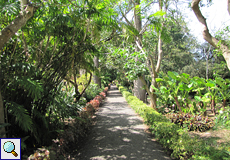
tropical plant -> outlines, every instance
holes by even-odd
[[[170,96],[174,99],[178,108],[181,113],[182,111],[183,103],[184,105],[184,106],[188,107],[189,100],[188,99],[188,93],[191,89],[192,91],[192,86],[193,85],[189,84],[189,75],[184,73],[183,73],[179,75],[178,73],[174,72],[172,72],[168,71],[168,77],[161,78],[157,78],[156,80],[157,82],[161,82],[165,83],[168,88],[169,92],[170,92]],[[156,91],[157,89],[157,88],[153,86],[152,86]],[[182,107],[181,105],[182,103]]]

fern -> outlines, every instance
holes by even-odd
[[[43,115],[36,109],[34,109],[33,112],[33,116],[38,118],[39,119],[44,123],[41,123],[45,126],[44,127],[48,129],[48,123],[44,115]]]
[[[26,148],[25,140],[26,140],[31,136],[27,136],[22,138],[21,139],[21,150],[27,149]]]
[[[28,96],[30,96],[36,101],[40,99],[41,99],[43,91],[42,84],[37,80],[32,80],[26,77],[21,77],[23,78],[16,78],[18,85],[20,86],[27,91],[28,91]]]
[[[29,116],[27,111],[23,106],[18,104],[14,102],[7,102],[6,105],[7,108],[9,113],[13,115],[15,118],[16,116],[16,123],[18,123],[20,128],[26,132],[27,132],[31,129],[32,125],[32,120],[30,116]]]

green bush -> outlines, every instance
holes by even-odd
[[[127,91],[125,87],[117,85],[120,91],[128,103],[140,116],[144,118],[146,124],[150,126],[151,131],[162,145],[167,148],[173,151],[170,157],[178,159],[206,159],[204,160],[212,159],[210,160],[219,159],[223,159],[223,160],[227,159],[230,155],[226,148],[222,148],[222,150],[217,149],[213,147],[205,141],[196,137],[192,137],[188,134],[187,130],[183,129],[178,125],[170,122],[170,120],[152,108],[151,108]]]
[[[86,90],[85,92],[85,96],[84,96],[88,102],[91,100],[97,95],[104,90],[102,89],[96,84],[90,84]]]
[[[217,116],[216,123],[216,128],[219,127],[223,127],[230,128],[230,108],[226,108],[224,111],[222,110],[219,111],[219,115]]]

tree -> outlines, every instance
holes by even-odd
[[[37,8],[28,3],[28,0],[20,0],[21,6],[21,11],[17,17],[7,26],[3,29],[1,30],[0,35],[0,51],[8,41],[20,28],[24,26],[29,19],[33,16]],[[1,93],[0,94],[0,116],[1,114],[0,124],[4,124],[5,122],[4,113],[4,109],[2,97]],[[4,132],[5,134],[5,129],[6,128],[2,127],[0,129],[0,134],[1,136]],[[0,87],[0,92],[1,92],[1,88]],[[5,135],[4,136],[5,138]]]
[[[144,85],[144,86],[146,90],[149,95],[150,99],[150,107],[157,109],[157,95],[154,93],[156,88],[158,87],[156,80],[157,77],[158,79],[158,73],[159,73],[162,60],[163,56],[162,43],[162,37],[166,38],[169,35],[165,34],[167,33],[166,29],[164,25],[164,20],[159,20],[163,17],[162,16],[166,14],[168,6],[168,1],[163,1],[159,0],[158,4],[159,6],[159,11],[156,13],[152,15],[157,18],[159,18],[157,24],[154,24],[156,28],[156,31],[158,36],[158,40],[155,52],[157,52],[157,62],[155,67],[155,65],[153,57],[154,56],[150,54],[152,53],[145,53],[145,52],[141,46],[137,43],[138,47],[142,50],[143,53],[147,55],[147,59],[146,59],[150,73],[151,77],[151,84],[150,88],[147,87],[149,87],[146,82],[142,77],[139,77]],[[162,11],[164,5],[165,9],[165,12]],[[150,61],[150,64],[147,62]],[[156,22],[156,19],[155,20]],[[166,35],[163,35],[164,34]]]
[[[4,106],[9,117],[8,121],[11,125],[7,131],[9,136],[22,137],[29,135],[28,142],[31,146],[47,143],[49,138],[55,136],[54,132],[59,126],[61,120],[68,116],[69,108],[61,94],[63,94],[61,86],[63,80],[68,76],[74,76],[77,67],[86,69],[89,74],[94,70],[93,63],[93,58],[97,52],[97,40],[93,41],[92,29],[88,27],[88,17],[91,17],[92,22],[102,22],[100,18],[101,13],[108,13],[104,6],[97,2],[87,1],[80,3],[74,0],[70,5],[68,1],[57,0],[59,1],[44,1],[43,8],[35,13],[40,15],[32,19],[25,24],[25,26],[18,30],[17,34],[11,37],[8,43],[6,43],[0,57],[0,83],[1,87],[0,102],[0,123],[2,129],[5,121],[4,114]],[[91,81],[91,75],[87,84],[78,97],[79,98]],[[96,25],[101,27],[106,25],[107,21]],[[6,17],[1,16],[0,21],[4,21]],[[79,110],[79,105],[75,104],[74,108]],[[109,13],[105,19],[109,20]],[[99,29],[97,34],[102,33]],[[9,20],[12,17],[7,17],[8,22]],[[6,132],[1,130],[1,134]],[[65,94],[71,98],[71,95]],[[51,130],[54,131],[51,136]],[[51,124],[55,126],[50,127]]]
[[[30,4],[29,4],[28,0],[20,0],[21,6],[21,11],[17,17],[6,27],[0,32],[0,48],[1,50],[8,41],[20,28],[24,26],[29,19],[33,16],[37,8]]]
[[[122,18],[120,19],[124,18],[126,22],[125,26],[131,30],[134,30],[133,40],[136,44],[137,43],[136,47],[135,48],[135,52],[139,52],[140,50],[140,49],[137,45],[142,45],[141,43],[142,35],[146,27],[142,28],[141,11],[141,4],[140,6],[141,1],[139,0],[134,0],[133,2],[132,0],[130,4],[128,4],[128,11],[124,13],[120,7],[120,11],[122,14]],[[133,93],[134,91],[134,96],[135,96],[140,99],[140,100],[145,101],[145,91],[143,88],[144,86],[142,82],[141,81],[140,77],[136,77],[138,78],[133,81],[134,85],[134,88]],[[128,20],[127,15],[133,8],[134,23],[132,23]],[[135,59],[137,61],[141,61],[136,56]],[[142,79],[144,75],[142,73]]]
[[[230,69],[230,49],[228,45],[223,41],[219,40],[211,35],[208,28],[205,17],[202,14],[200,10],[199,3],[202,1],[200,0],[193,0],[191,4],[192,9],[198,20],[201,23],[203,27],[202,35],[203,33],[203,38],[215,48],[220,50],[223,54],[223,56],[225,59],[227,63],[228,69]],[[230,13],[230,2],[229,0],[227,1],[228,9],[229,15]]]
[[[96,74],[99,74],[99,72],[95,72],[93,76],[93,79],[94,83],[98,84],[98,85],[101,89],[101,85],[100,76]],[[95,55],[94,60],[93,58],[95,68],[98,70],[99,66],[99,58],[96,56]]]

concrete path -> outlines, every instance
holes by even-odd
[[[84,144],[78,152],[77,156],[75,158],[78,160],[116,160],[125,159],[148,160],[170,160],[169,156],[165,153],[160,145],[152,140],[150,134],[145,132],[147,126],[143,124],[143,120],[137,115],[133,109],[129,107],[127,103],[119,91],[116,86],[112,86],[108,93],[106,100],[103,105],[96,114],[96,124],[92,128],[88,136],[87,136]]]

